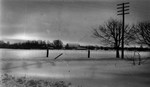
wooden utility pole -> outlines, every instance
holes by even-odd
[[[49,48],[47,46],[47,52],[46,57],[50,56],[49,55]]]
[[[125,3],[117,4],[117,9],[118,9],[120,10],[116,12],[120,13],[116,15],[122,15],[122,59],[124,59],[124,31],[125,19],[125,15],[130,13],[126,11],[129,11],[128,7],[129,8],[128,4],[130,3],[128,2]]]

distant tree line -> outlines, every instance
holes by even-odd
[[[11,43],[8,41],[6,42],[2,40],[0,40],[0,48],[4,48],[17,49],[56,49],[71,50],[115,50],[116,48],[112,46],[108,47],[93,45],[88,45],[82,46],[79,44],[70,44],[68,43],[64,45],[62,41],[60,40],[55,40],[52,42],[48,41],[36,40],[30,40],[22,42],[13,43],[9,44]],[[132,50],[143,51],[149,51],[150,49],[148,48],[143,48],[142,46],[140,47],[126,47],[125,50],[129,50],[134,51]],[[120,50],[121,50],[120,46],[119,49]]]
[[[51,49],[63,49],[63,42],[60,40],[55,40],[52,42],[49,41],[45,42],[47,41],[37,40],[30,40],[21,42],[13,43],[9,44],[11,43],[8,41],[6,42],[2,40],[0,42],[0,48],[4,48],[19,49],[48,49],[46,48]]]
[[[37,41],[33,40],[31,41],[27,40],[29,41],[19,42],[10,44],[9,42],[5,43],[4,41],[0,41],[0,47],[2,48],[6,48],[19,49],[44,49],[48,46],[52,44],[49,44],[48,42],[48,44],[44,41],[40,40],[42,41]]]

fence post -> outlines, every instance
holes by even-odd
[[[88,58],[90,58],[90,49],[88,49]]]
[[[50,56],[49,55],[49,48],[47,48],[47,53],[46,57]]]
[[[139,64],[137,65],[141,65],[141,57],[139,53]]]

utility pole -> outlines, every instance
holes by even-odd
[[[117,4],[117,9],[118,9],[120,10],[116,12],[120,13],[116,15],[122,15],[122,59],[124,59],[124,31],[125,19],[125,15],[130,13],[126,11],[129,11],[128,7],[129,9],[129,2],[127,2],[125,3]]]

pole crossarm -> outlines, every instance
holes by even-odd
[[[131,3],[127,2],[126,3],[117,4],[117,6],[123,5],[124,4],[124,5],[129,4]]]
[[[123,5],[123,3],[119,4],[116,5],[118,6]]]
[[[124,9],[124,11],[129,11],[129,9]],[[120,11],[116,11],[119,12],[123,12],[123,10],[118,10]]]
[[[129,4],[131,3],[127,2],[125,3],[124,4],[124,5]]]
[[[117,9],[129,8],[131,6],[125,6],[124,4],[124,7],[117,7]]]
[[[125,14],[122,13],[116,15],[125,15],[130,13],[128,12],[129,13],[123,13]]]

